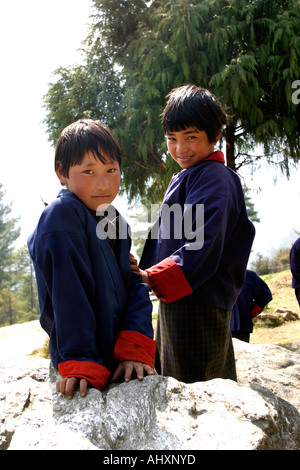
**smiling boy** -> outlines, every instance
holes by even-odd
[[[199,163],[214,152],[214,148],[220,137],[220,133],[211,143],[208,139],[206,132],[198,130],[196,127],[188,127],[185,129],[180,131],[174,132],[169,131],[166,133],[168,149],[173,159],[179,164],[182,169],[187,169]]]
[[[55,154],[55,171],[60,181],[66,188],[61,191],[57,199],[45,209],[35,230],[28,241],[28,246],[35,268],[41,314],[41,325],[50,336],[49,349],[52,363],[62,377],[57,383],[57,390],[71,398],[77,384],[83,397],[86,393],[88,384],[100,390],[110,381],[117,381],[123,375],[126,382],[136,376],[141,380],[145,374],[155,374],[154,365],[155,344],[153,334],[151,313],[152,309],[147,287],[138,275],[131,272],[129,261],[130,240],[128,236],[121,239],[109,240],[104,232],[99,238],[99,221],[97,209],[103,210],[109,207],[119,191],[121,157],[119,144],[109,130],[98,121],[80,120],[64,129],[57,143]],[[116,211],[117,216],[113,223],[128,225]]]
[[[217,98],[207,90],[193,85],[178,87],[170,93],[162,118],[163,126],[170,155],[178,163],[182,170],[171,179],[161,207],[180,208],[183,226],[187,208],[204,207],[204,223],[199,223],[195,209],[191,227],[196,227],[204,233],[203,243],[189,240],[185,233],[180,240],[176,235],[176,223],[168,227],[170,238],[164,237],[164,226],[171,221],[163,219],[165,211],[161,210],[156,237],[151,237],[152,230],[145,244],[139,267],[132,265],[132,269],[138,272],[160,300],[156,335],[157,347],[156,369],[163,375],[170,375],[183,382],[191,382],[221,378],[236,380],[235,360],[230,329],[231,310],[243,285],[247,263],[254,237],[254,226],[248,218],[241,184],[238,175],[226,167],[223,152],[213,150],[221,136],[222,128],[226,123],[227,116]]]

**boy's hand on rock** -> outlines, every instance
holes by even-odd
[[[117,382],[120,377],[124,376],[125,382],[129,382],[132,379],[136,378],[139,380],[143,380],[144,374],[149,375],[157,375],[155,369],[148,365],[140,362],[132,361],[123,361],[119,363],[117,368],[110,381],[112,383]]]
[[[86,396],[88,385],[88,384],[87,380],[74,377],[70,377],[72,378],[64,378],[56,382],[56,388],[57,392],[59,392],[67,396],[68,399],[72,399],[74,392],[75,388],[79,385],[79,390],[82,397]]]

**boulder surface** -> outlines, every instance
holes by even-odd
[[[180,382],[170,377],[157,376],[147,377],[141,382],[134,380],[130,382],[110,385],[101,392],[95,389],[89,389],[87,396],[82,398],[77,391],[71,401],[55,391],[55,383],[59,376],[47,359],[29,357],[0,361],[0,450],[7,450],[176,450],[300,450],[300,355],[280,347],[268,345],[253,345],[234,340],[238,377],[238,383],[228,380],[218,379],[190,384]]]

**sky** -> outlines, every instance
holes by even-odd
[[[12,2],[2,1],[0,5],[0,34],[1,56],[0,97],[1,108],[0,123],[1,152],[0,180],[6,193],[4,200],[6,204],[12,204],[11,216],[18,218],[21,234],[16,244],[22,247],[34,229],[44,207],[42,201],[50,202],[55,199],[61,187],[53,170],[54,150],[48,140],[43,121],[45,114],[42,97],[48,90],[48,84],[54,81],[53,72],[58,67],[78,64],[83,60],[79,50],[87,34],[92,2],[88,0],[53,0],[46,2],[39,0],[16,0]],[[292,170],[290,181],[276,173],[269,167],[265,166],[251,176],[244,171],[245,182],[252,190],[250,195],[261,220],[256,226],[256,235],[251,256],[253,260],[257,253],[268,255],[281,246],[289,246],[297,237],[295,230],[300,231],[299,209],[300,205],[300,169]],[[115,204],[135,229],[134,224],[127,211],[127,201],[119,197]],[[273,180],[277,175],[277,183]]]

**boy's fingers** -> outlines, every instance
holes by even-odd
[[[129,258],[130,264],[132,268],[134,267],[138,268],[138,262],[136,258],[132,255],[130,254]]]
[[[147,373],[149,375],[157,375],[157,373],[155,369],[150,366],[146,365],[145,364],[144,369]]]
[[[62,393],[64,392],[61,390],[64,390],[62,383],[65,379],[62,379],[56,382],[56,391]]]
[[[140,271],[140,270],[138,266],[134,264],[131,264],[130,266],[131,270],[137,272],[139,275]]]
[[[111,383],[116,382],[119,378],[121,375],[124,369],[123,368],[121,364],[119,364],[116,369],[111,379],[110,380]]]
[[[81,379],[80,382],[80,394],[82,397],[86,396],[88,385],[88,384],[87,380],[83,379]]]
[[[144,376],[144,372],[149,375],[158,375],[155,369],[148,365],[140,362],[130,361],[124,361],[119,364],[110,381],[112,383],[117,381],[120,377],[120,376],[124,374],[124,378],[125,382],[129,382],[133,377],[134,379],[136,374],[137,380],[143,380]],[[134,377],[133,376],[133,372],[135,372]]]
[[[65,392],[66,396],[70,399],[72,398],[74,393],[74,389],[78,382],[78,379],[73,377],[72,378],[68,378],[66,384]]]
[[[144,374],[144,368],[142,363],[138,363],[135,368],[138,381],[139,380],[143,380]]]
[[[56,390],[61,393],[65,395],[70,399],[73,397],[74,388],[78,382],[78,379],[73,377],[71,378],[64,378],[56,382]]]
[[[124,378],[125,382],[129,382],[131,380],[133,369],[133,364],[131,362],[127,362],[125,366],[125,371]]]

